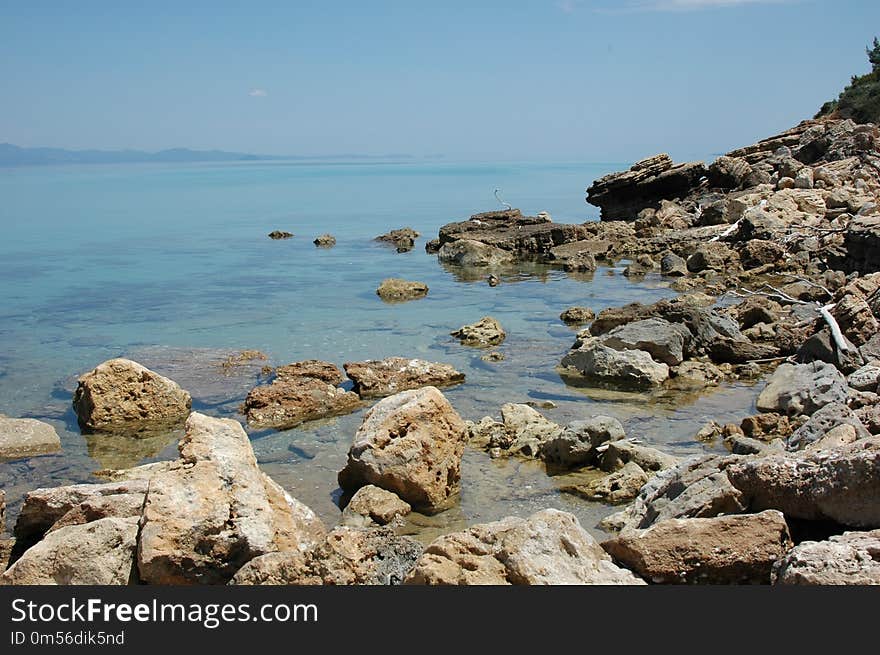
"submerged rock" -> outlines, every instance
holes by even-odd
[[[53,426],[34,419],[20,419],[8,418],[0,416],[0,459],[13,459],[53,453],[61,449],[60,439]]]
[[[757,514],[663,520],[644,530],[637,531],[605,541],[601,544],[617,563],[632,570],[642,577],[655,583],[674,584],[770,584],[772,566],[792,545],[787,525],[781,512],[770,510]]]
[[[422,360],[393,357],[382,360],[369,360],[361,362],[351,362],[344,364],[344,370],[354,383],[353,390],[363,398],[372,398],[388,396],[399,392],[426,386],[443,387],[459,384],[464,381],[465,375],[449,365]]]
[[[349,450],[347,464],[337,478],[343,490],[354,491],[365,485],[372,484],[395,493],[415,508],[427,511],[436,511],[443,508],[459,491],[461,459],[467,439],[465,423],[438,389],[430,386],[402,392],[379,401],[365,416]]]
[[[324,234],[315,238],[313,242],[316,246],[324,248],[328,248],[332,247],[336,245],[336,239],[333,235],[329,234]]]
[[[192,400],[189,393],[180,388],[175,382],[156,373],[133,361],[121,358],[108,360],[80,378],[72,401],[82,430],[111,432],[128,430],[144,425],[165,423],[170,424],[181,423],[189,414]]]
[[[274,230],[268,234],[269,238],[275,240],[289,239],[294,236],[292,233],[285,231],[278,230]]]
[[[384,302],[402,302],[421,298],[427,295],[429,289],[427,285],[421,282],[411,281],[395,278],[388,278],[381,282],[376,292]]]
[[[634,462],[629,462],[620,469],[610,474],[585,484],[564,486],[560,490],[561,492],[577,495],[588,500],[617,504],[627,502],[635,498],[644,484],[648,482],[650,475]]]
[[[573,515],[550,508],[525,518],[510,517],[491,523],[475,525],[464,531],[442,536],[429,545],[405,580],[405,584],[450,585],[543,585],[566,584],[645,584],[642,580],[615,565],[601,547],[580,525]]]
[[[506,338],[506,334],[498,321],[490,316],[485,316],[477,322],[473,324],[465,325],[450,334],[460,340],[464,345],[477,346],[486,346],[497,345],[503,342]]]

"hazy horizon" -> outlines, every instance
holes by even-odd
[[[416,5],[395,0],[371,5],[343,1],[322,5],[191,3],[183,7],[163,1],[140,7],[95,1],[78,7],[37,1],[20,7],[5,2],[0,27],[1,141],[24,147],[158,151],[177,148],[282,156],[384,155],[395,152],[419,158],[594,161],[632,161],[660,151],[679,159],[700,158],[750,143],[811,117],[822,103],[837,96],[851,76],[869,70],[864,48],[880,30],[880,3],[850,0],[666,0],[495,2],[479,1]]]

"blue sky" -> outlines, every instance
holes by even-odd
[[[873,0],[606,0],[317,2],[53,2],[0,0],[0,140],[28,146],[160,149],[169,147],[214,148],[273,154],[395,153],[444,154],[448,158],[625,161],[667,150],[677,159],[705,156],[745,144],[796,124],[841,90],[852,74],[868,72],[864,48],[880,30],[880,2]]]

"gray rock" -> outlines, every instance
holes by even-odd
[[[518,454],[528,457],[538,457],[542,452],[546,444],[558,438],[563,429],[559,425],[547,419],[537,411],[527,405],[507,403],[501,407],[502,421],[507,444],[491,444],[495,446],[501,446],[512,454]]]
[[[864,366],[856,370],[848,376],[847,381],[850,387],[860,391],[876,391],[880,385],[880,363],[875,361]]]
[[[792,416],[802,414],[810,415],[822,407],[832,402],[845,403],[847,398],[847,390],[846,379],[833,365],[822,362],[815,362],[807,364],[781,364],[772,375],[757,400],[758,411],[780,413]]]
[[[674,277],[686,276],[688,274],[687,263],[685,259],[673,253],[669,252],[662,256],[660,262],[661,274]]]
[[[613,441],[625,438],[625,432],[623,427],[617,419],[607,416],[594,416],[587,419],[570,423],[556,436],[548,439],[541,445],[541,456],[547,462],[563,468],[573,468],[586,465],[594,462],[597,454],[594,448],[608,441]]]
[[[437,254],[440,261],[461,266],[480,267],[494,267],[510,263],[515,260],[512,252],[471,239],[461,239],[456,241],[445,243],[441,246]]]
[[[590,338],[568,353],[562,360],[560,365],[564,371],[573,372],[593,381],[626,387],[644,388],[661,385],[669,376],[669,369],[668,365],[654,361],[649,353],[641,350],[617,350],[604,345],[599,339]]]
[[[792,585],[880,585],[880,529],[866,532],[846,532],[841,535],[833,536],[826,541],[804,541],[779,559],[773,570],[773,584]]]
[[[10,459],[28,457],[56,452],[61,449],[60,439],[54,428],[50,425],[34,419],[24,418],[20,419],[0,417],[0,459]]]
[[[692,337],[690,332],[684,325],[671,323],[663,319],[657,318],[650,318],[645,320],[635,321],[616,328],[602,337],[601,342],[605,345],[618,350],[641,350],[649,353],[654,360],[665,363],[669,366],[676,366],[683,361],[685,351],[690,345]]]
[[[863,365],[864,361],[858,348],[845,337],[848,348],[845,352],[838,349],[833,339],[829,328],[823,328],[806,340],[798,349],[796,353],[796,361],[801,362],[825,362],[833,365],[845,373],[853,372]]]
[[[634,443],[625,439],[610,441],[598,461],[599,468],[604,471],[614,471],[631,462],[635,463],[645,471],[656,472],[676,466],[679,462],[678,458],[654,448]]]
[[[800,450],[824,437],[829,431],[840,425],[849,425],[855,428],[858,438],[868,437],[870,434],[854,412],[847,405],[837,402],[826,405],[812,414],[808,421],[794,431],[786,440],[787,449],[793,451]]]

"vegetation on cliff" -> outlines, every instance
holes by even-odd
[[[843,118],[850,118],[860,123],[875,122],[880,122],[880,42],[875,36],[872,47],[865,48],[872,67],[871,72],[861,76],[853,76],[849,85],[843,90],[838,99],[827,102],[822,106],[816,117],[832,116]]]

